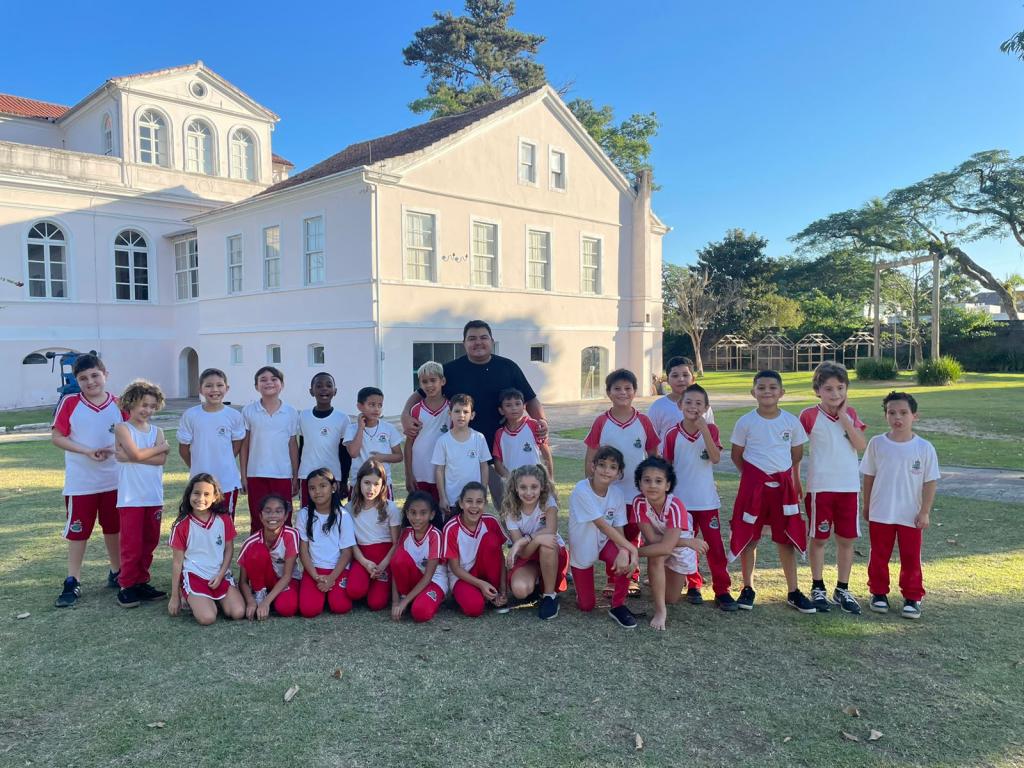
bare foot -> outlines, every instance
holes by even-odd
[[[653,618],[651,619],[650,624],[651,628],[656,630],[663,631],[666,629],[666,624],[667,612],[664,608],[656,611]]]

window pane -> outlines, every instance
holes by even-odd
[[[49,248],[49,254],[51,262],[64,262],[64,246],[52,245]]]
[[[51,280],[64,280],[64,269],[62,264],[55,263],[51,263],[50,273],[51,277]]]
[[[51,297],[58,298],[63,298],[66,296],[65,287],[65,283],[62,281],[51,281]]]
[[[136,294],[135,298],[139,301],[148,301],[148,285],[144,284],[136,286],[135,292]]]
[[[410,279],[429,281],[434,279],[433,270],[435,251],[434,233],[435,229],[434,215],[411,212],[406,212],[406,276]]]
[[[36,243],[29,243],[27,251],[29,261],[33,261],[42,262],[44,259],[44,246]]]
[[[130,287],[127,285],[118,284],[116,287],[116,298],[119,300],[131,300]]]

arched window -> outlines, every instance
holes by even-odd
[[[40,353],[35,352],[28,355],[23,358],[22,364],[26,365],[35,364],[46,364],[48,361],[44,355]]]
[[[186,128],[186,140],[185,155],[187,171],[209,175],[214,175],[212,130],[206,123],[200,120],[192,120]]]
[[[33,226],[28,235],[27,252],[29,296],[41,298],[67,298],[67,246],[65,234],[57,225],[43,221]]]
[[[608,352],[607,348],[592,346],[583,349],[581,355],[581,399],[596,399],[604,396],[604,380],[608,372]]]
[[[103,153],[108,156],[113,155],[113,138],[112,121],[109,114],[104,114],[102,120],[102,139]]]
[[[255,140],[251,133],[243,129],[237,129],[231,134],[230,143],[230,174],[231,178],[250,180],[256,179]]]
[[[139,163],[164,166],[168,165],[168,151],[167,126],[163,117],[157,112],[153,110],[147,110],[140,116],[138,126]]]
[[[124,230],[116,237],[114,245],[115,277],[115,298],[120,301],[149,301],[149,278],[148,245],[143,235],[134,230]]]

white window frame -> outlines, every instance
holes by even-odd
[[[230,131],[228,135],[229,167],[229,178],[247,181],[256,181],[260,178],[259,171],[259,146],[255,132],[246,126],[235,126]],[[249,147],[249,156],[235,150],[243,145],[235,136],[239,134],[246,134],[250,140]]]
[[[34,301],[63,301],[71,299],[70,260],[70,228],[60,222],[49,218],[34,220],[26,231],[22,252],[22,264],[25,271],[25,291],[28,298]],[[31,296],[31,282],[29,264],[29,245],[41,245],[43,249],[44,296]],[[63,247],[63,277],[57,280],[52,279],[53,264],[51,247]],[[45,224],[60,231],[63,236],[63,240],[54,240],[51,236],[41,237],[32,236],[32,231],[41,224]],[[54,296],[52,290],[54,281],[63,283],[64,296]]]
[[[549,227],[526,225],[525,230],[525,240],[524,259],[525,263],[524,284],[526,290],[534,292],[552,292],[554,284],[553,270],[554,266],[554,233]],[[534,232],[546,234],[548,238],[547,283],[546,287],[542,288],[530,287],[530,260],[531,234]]]
[[[101,137],[103,145],[103,154],[106,156],[114,156],[113,125],[110,113],[104,113],[101,119]]]
[[[230,346],[230,365],[240,365],[244,364],[244,358],[243,347],[237,343]]]
[[[216,154],[217,140],[216,131],[211,123],[205,119],[197,117],[191,117],[184,122],[184,163],[186,172],[210,176],[218,176],[217,152]],[[196,157],[196,167],[191,167],[192,155],[191,143],[194,135],[203,135],[192,130],[193,125],[198,125],[206,129],[206,143],[205,148],[201,143],[197,146]]]
[[[469,229],[470,273],[470,285],[474,287],[498,288],[502,286],[501,278],[501,221],[477,216],[471,216]],[[480,225],[494,228],[494,251],[492,265],[492,281],[477,283],[475,275],[476,271],[475,230],[476,225]]]
[[[281,288],[281,247],[280,224],[273,224],[262,228],[263,270],[263,288],[266,290],[275,290]],[[267,235],[272,230],[276,231],[277,235],[276,250],[276,256],[268,256],[268,250],[270,246]],[[276,262],[276,281],[273,285],[269,279],[270,273],[269,271],[271,262]]]
[[[326,359],[325,344],[315,342],[308,345],[307,350],[307,355],[308,365],[311,367],[320,367],[326,365]],[[320,359],[317,361],[317,353],[318,349],[320,354]]]
[[[561,193],[566,193],[568,184],[567,157],[567,152],[559,146],[549,145],[548,158],[548,186],[549,190]],[[562,167],[561,171],[562,185],[561,187],[556,186],[554,182],[554,157],[556,154],[561,156]]]
[[[533,139],[525,137],[519,137],[516,146],[516,175],[519,184],[528,186],[539,187],[539,151],[540,143]],[[533,150],[532,179],[524,177],[523,172],[522,153],[522,149],[524,145],[532,146]]]
[[[227,270],[226,281],[226,293],[231,294],[241,293],[244,288],[244,264],[243,241],[240,232],[226,237],[226,266]]]
[[[604,259],[605,252],[604,245],[604,237],[591,233],[581,232],[579,238],[579,292],[583,295],[603,295]],[[598,242],[598,258],[596,280],[596,291],[591,291],[585,290],[584,285],[584,242],[588,240]]]
[[[300,233],[303,258],[303,285],[308,286],[326,284],[326,240],[325,217],[323,213],[317,213],[303,217]],[[309,249],[307,229],[310,223],[318,220],[320,224],[320,238],[319,249]],[[319,254],[319,263],[318,267],[320,272],[319,279],[314,279],[314,270],[311,258]]]
[[[197,235],[180,238],[174,241],[172,248],[174,252],[175,302],[184,302],[197,300],[199,295],[199,256]],[[182,297],[179,291],[180,284],[179,275],[185,275],[188,295]],[[184,268],[180,268],[179,261],[178,245],[183,245],[184,254],[187,260]],[[189,242],[195,243],[194,253],[189,251]],[[195,255],[195,264],[191,263],[190,255]]]
[[[153,266],[151,238],[139,228],[133,226],[119,230],[114,236],[112,251],[114,275],[113,286],[113,296],[115,301],[119,303],[152,303],[154,299],[154,279],[155,274]],[[117,282],[117,271],[118,267],[116,254],[118,250],[127,251],[129,258],[128,268],[129,278],[127,285],[129,289],[130,297],[126,299],[119,298],[117,294],[118,286],[126,284]],[[146,280],[144,284],[148,298],[140,299],[136,297],[137,287],[142,284],[136,281],[135,255],[140,251],[146,254]],[[118,245],[117,239],[127,232],[135,232],[146,245],[142,248],[135,245]]]
[[[282,365],[283,354],[281,345],[277,344],[268,344],[266,347],[266,363],[272,365]]]
[[[547,344],[531,344],[529,348],[529,361],[536,363],[545,363],[549,362],[549,348]],[[539,360],[533,360],[533,349],[541,349],[541,356]]]
[[[139,164],[168,168],[173,166],[172,147],[171,122],[164,112],[154,107],[143,107],[139,110],[135,125],[136,147],[136,157]],[[143,118],[150,114],[157,116],[162,122],[163,126],[162,131],[158,131],[155,139],[151,139],[156,147],[147,150],[143,150],[143,138],[142,134]],[[144,152],[149,152],[152,156],[151,160],[146,160],[142,157]]]
[[[407,282],[426,284],[435,284],[439,282],[438,256],[439,250],[441,220],[439,211],[426,208],[402,206],[402,215],[401,219],[403,279]],[[433,241],[428,264],[428,275],[427,279],[411,276],[408,262],[409,249],[413,247],[422,249],[422,246],[411,246],[409,242],[407,221],[410,214],[431,217],[433,221]]]

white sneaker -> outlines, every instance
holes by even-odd
[[[902,611],[903,618],[912,619],[919,619],[921,616],[921,608],[920,601],[906,600],[905,601]]]

